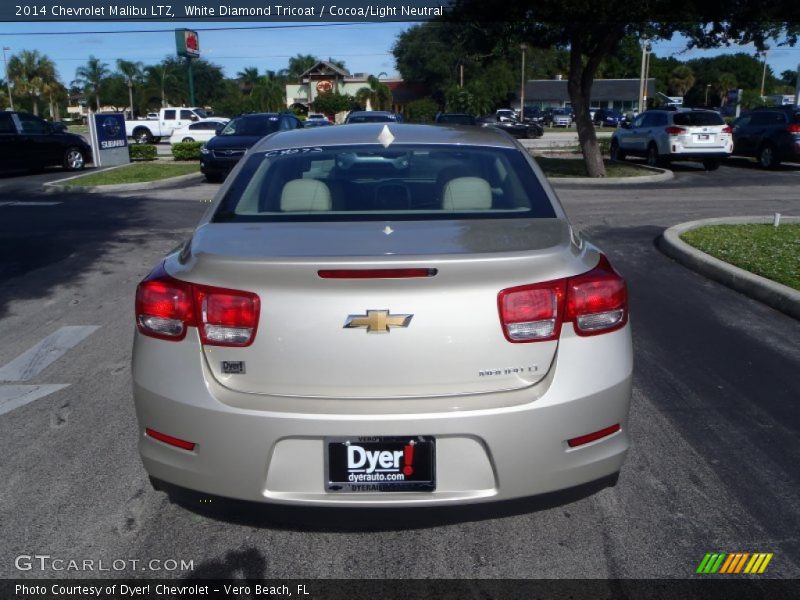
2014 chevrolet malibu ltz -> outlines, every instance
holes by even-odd
[[[403,506],[480,502],[529,496],[599,480],[612,481],[622,466],[629,444],[627,421],[631,390],[632,356],[626,285],[604,254],[573,229],[538,165],[513,138],[495,129],[377,123],[274,133],[254,146],[233,171],[190,239],[156,266],[137,288],[133,373],[142,460],[152,480],[223,497],[296,505]]]

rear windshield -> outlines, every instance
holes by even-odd
[[[394,122],[394,119],[387,115],[360,115],[356,116],[352,116],[348,117],[347,122],[352,124],[359,123],[391,122]]]
[[[680,113],[675,113],[674,116],[673,121],[675,125],[690,126],[699,126],[724,125],[724,121],[721,115],[715,112],[682,112]]]
[[[223,136],[229,135],[244,136],[264,136],[278,130],[279,122],[278,117],[274,116],[255,115],[253,116],[246,116],[237,118],[230,121],[220,134]]]
[[[486,147],[432,145],[393,145],[388,148],[370,145],[298,148],[255,153],[248,158],[223,199],[214,217],[215,222],[409,220],[515,218],[555,218],[554,209],[534,171],[519,150]]]

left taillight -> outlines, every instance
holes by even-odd
[[[257,295],[249,292],[188,283],[172,277],[165,271],[163,263],[138,285],[136,296],[136,320],[138,329],[142,334],[164,340],[179,341],[185,338],[188,327],[198,327],[202,343],[206,345],[231,346],[249,346],[255,338],[261,304]]]

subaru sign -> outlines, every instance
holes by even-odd
[[[89,119],[91,143],[96,166],[110,166],[126,164],[130,163],[125,125],[124,115],[120,113],[93,113]]]

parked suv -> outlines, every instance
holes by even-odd
[[[613,132],[610,151],[612,160],[623,160],[626,155],[637,155],[646,157],[648,165],[653,166],[665,165],[671,161],[700,161],[708,171],[718,169],[721,159],[731,155],[733,148],[732,131],[730,126],[726,125],[720,114],[709,110],[687,109],[674,111],[666,110],[649,110],[638,115],[630,125],[625,122]]]
[[[733,123],[734,154],[757,157],[760,166],[764,168],[775,168],[783,161],[800,162],[800,110],[797,106],[757,109],[736,119]]]

